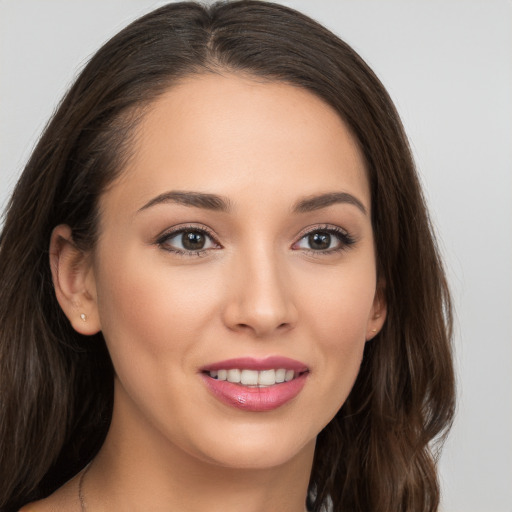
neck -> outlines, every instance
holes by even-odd
[[[166,510],[194,512],[224,512],[239,511],[243,505],[244,512],[266,512],[270,510],[279,510],[283,512],[304,512],[314,450],[314,441],[305,446],[291,459],[277,466],[249,468],[229,467],[193,456],[171,442],[150,425],[131,422],[128,417],[115,410],[111,426],[103,447],[91,464],[83,480],[83,494],[87,512],[100,512],[104,510]]]

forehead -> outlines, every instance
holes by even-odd
[[[171,88],[152,104],[137,127],[133,156],[119,183],[106,193],[110,200],[131,197],[135,207],[168,190],[193,190],[231,196],[236,206],[236,196],[243,190],[251,189],[269,201],[294,202],[296,197],[336,190],[357,194],[369,212],[369,189],[364,162],[356,141],[336,111],[315,95],[296,86],[234,75],[212,74],[188,77]]]

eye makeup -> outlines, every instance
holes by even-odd
[[[209,251],[222,249],[223,247],[211,230],[202,225],[189,224],[173,227],[157,237],[155,244],[164,250],[179,256],[190,257],[205,257]],[[309,227],[301,232],[298,241],[291,245],[291,250],[301,251],[320,256],[325,256],[346,250],[356,243],[355,238],[339,226],[328,224]]]
[[[338,226],[330,224],[321,224],[323,225],[311,226],[299,234],[299,239],[296,243],[292,245],[292,249],[305,251],[316,256],[328,255],[341,252],[348,249],[356,243],[356,239],[347,231]],[[310,245],[305,247],[303,243]]]
[[[220,249],[223,248],[210,230],[204,226],[200,226],[193,224],[181,225],[166,231],[156,239],[155,244],[164,250],[180,256],[189,257],[199,257],[206,256],[208,251]]]

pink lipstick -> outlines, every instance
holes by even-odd
[[[228,405],[251,412],[261,412],[273,410],[285,404],[297,396],[303,388],[309,373],[308,367],[301,362],[288,358],[276,356],[263,359],[258,359],[247,357],[216,362],[201,368],[201,375],[209,391],[222,402]]]

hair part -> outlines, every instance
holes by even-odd
[[[54,293],[48,260],[48,246],[52,229],[60,223],[71,226],[75,243],[84,251],[92,249],[98,236],[100,196],[125,168],[135,144],[136,127],[154,100],[183,78],[196,74],[230,72],[307,89],[335,109],[355,136],[366,161],[370,186],[379,280],[387,305],[387,319],[382,331],[366,347],[361,369],[349,398],[318,437],[308,499],[309,510],[318,512],[330,502],[334,511],[371,511],[435,512],[440,498],[436,471],[437,448],[452,421],[454,409],[454,378],[451,355],[451,308],[447,284],[407,140],[394,105],[377,77],[350,47],[312,19],[281,5],[250,0],[204,6],[191,2],[165,5],[132,23],[104,45],[89,62],[63,100],[31,156],[8,205],[0,246],[0,353],[0,510],[17,510],[23,503],[49,495],[92,459],[100,447],[110,424],[113,397],[113,369],[101,334],[86,338],[75,332],[60,309]]]

